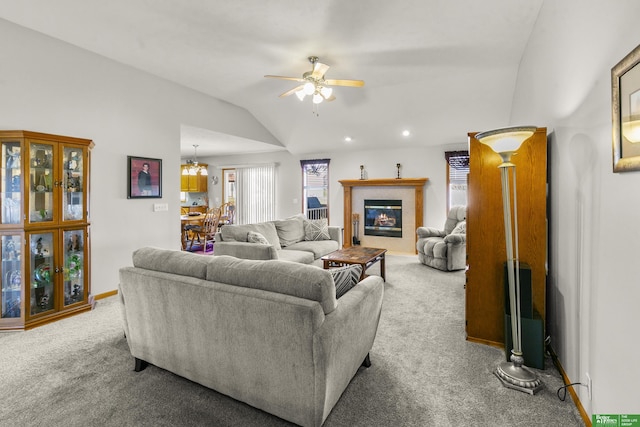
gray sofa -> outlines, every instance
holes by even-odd
[[[342,247],[342,232],[340,227],[334,226],[326,226],[326,219],[323,233],[312,226],[318,226],[323,222],[319,220],[311,221],[305,219],[303,215],[297,215],[286,219],[253,224],[231,225],[224,225],[215,236],[214,256],[227,255],[245,259],[264,260],[271,260],[278,259],[307,264],[313,263],[321,257]],[[248,242],[249,232],[259,233],[267,240],[263,243]]]
[[[453,206],[449,212],[443,229],[441,230],[429,227],[420,227],[416,230],[417,234],[417,247],[419,261],[425,265],[445,271],[461,270],[466,268],[466,206]]]
[[[361,365],[367,365],[379,322],[383,296],[383,280],[377,276],[367,277],[337,300],[331,272],[316,267],[282,260],[265,261],[245,260],[227,256],[210,257],[185,252],[143,247],[133,253],[133,266],[120,268],[119,295],[122,307],[124,331],[138,372],[149,363],[299,425],[318,426],[323,423]]]

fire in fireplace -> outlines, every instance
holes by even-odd
[[[402,200],[364,200],[364,215],[365,219],[364,228],[364,234],[372,236],[397,237],[402,238]]]

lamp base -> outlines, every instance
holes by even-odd
[[[542,388],[542,384],[535,374],[525,367],[520,366],[513,362],[503,362],[496,368],[495,374],[505,387],[511,388],[523,392],[533,395]]]

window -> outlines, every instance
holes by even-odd
[[[302,175],[303,179],[302,185],[303,189],[303,207],[306,218],[311,219],[315,219],[328,218],[329,182],[329,159],[316,159],[314,160],[301,160]]]
[[[458,205],[467,206],[467,178],[469,171],[469,155],[468,151],[453,151],[451,152],[445,152],[445,157],[447,161],[447,205],[449,210],[453,206]]]
[[[275,164],[269,164],[267,165],[255,165],[243,167],[236,167],[235,172],[236,208],[236,219],[238,224],[248,224],[273,220],[275,215]]]
[[[222,203],[236,203],[236,169],[222,169],[223,175],[222,198]]]

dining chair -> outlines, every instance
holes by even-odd
[[[223,226],[229,224],[233,224],[235,220],[235,204],[232,202],[226,202],[220,206],[221,213],[218,228],[219,230]]]
[[[207,252],[208,245],[210,242],[213,249],[214,238],[218,225],[221,213],[220,208],[210,208],[205,215],[203,220],[199,224],[195,225],[191,228],[192,233],[193,233],[187,250],[190,251],[193,249],[193,245],[196,240],[203,245],[203,252]]]

